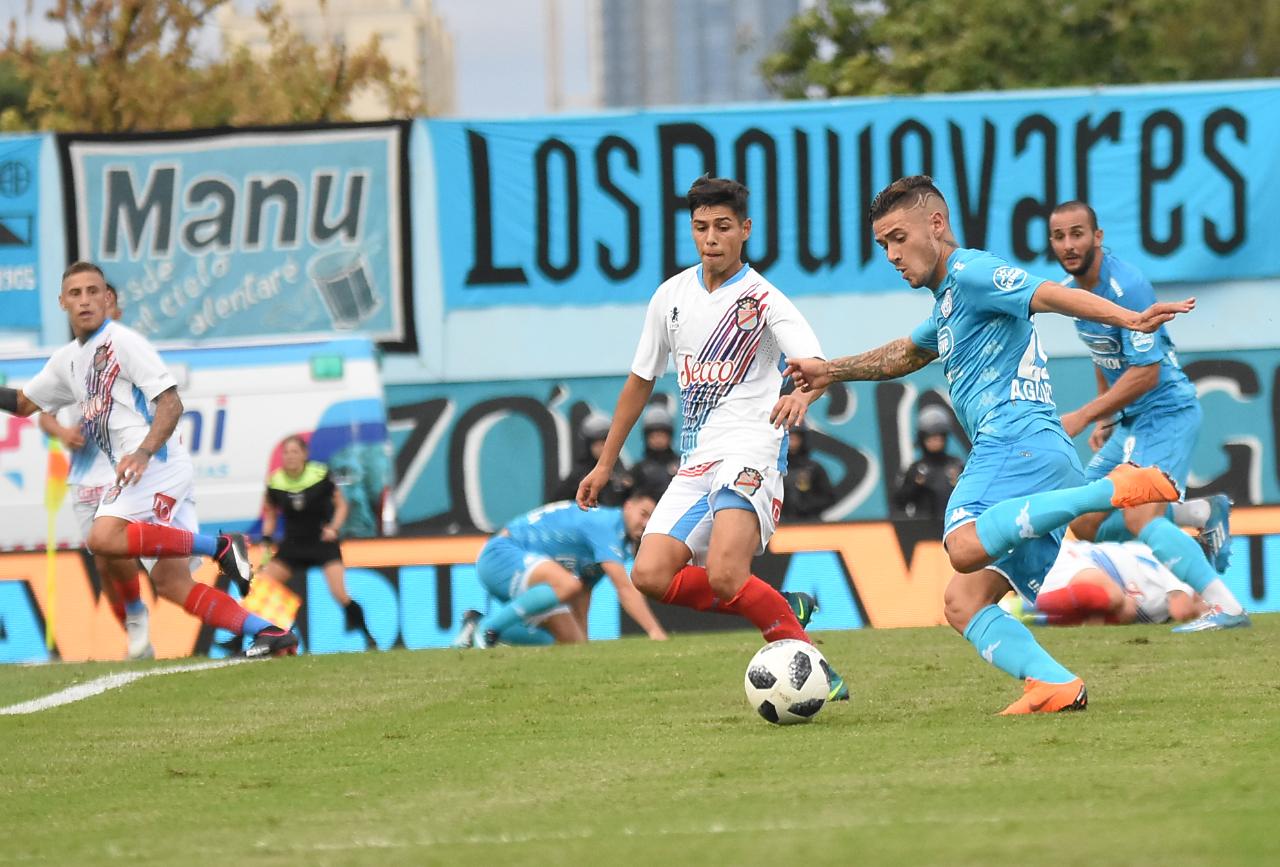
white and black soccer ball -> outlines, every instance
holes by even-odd
[[[826,702],[830,687],[830,667],[820,652],[812,645],[796,639],[784,639],[767,644],[758,651],[748,665],[745,677],[745,690],[748,701],[768,722],[783,725],[807,722],[819,712]]]

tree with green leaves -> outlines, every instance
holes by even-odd
[[[949,0],[820,0],[794,18],[781,39],[779,49],[765,59],[762,71],[774,92],[789,98],[967,91],[1264,77],[1280,75],[1280,5],[1272,0],[1241,0],[1225,12],[1220,3],[1200,0],[972,0],[960,4]]]
[[[267,33],[268,50],[257,54],[242,46],[227,49],[219,58],[203,59],[197,55],[201,35],[215,10],[231,0],[57,0],[46,17],[65,32],[60,49],[49,49],[17,36],[13,23],[0,55],[0,70],[7,64],[20,86],[27,88],[25,108],[8,107],[0,117],[0,128],[93,132],[120,132],[350,120],[347,107],[353,94],[369,87],[381,93],[392,117],[410,117],[423,112],[423,102],[413,83],[384,57],[376,37],[354,51],[337,38],[321,44],[311,43],[290,26],[275,3],[260,8],[257,14]]]

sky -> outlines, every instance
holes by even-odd
[[[550,113],[546,60],[546,11],[549,0],[433,0],[454,39],[457,117],[510,117]],[[588,57],[588,0],[558,0],[563,89],[566,110],[582,109],[588,105],[592,86]],[[17,18],[19,36],[29,35],[41,42],[59,43],[62,31],[44,21],[44,12],[54,5],[53,0],[32,0],[33,15],[27,15],[28,0],[0,0],[0,24],[7,28],[8,20]],[[205,42],[212,53],[221,42],[212,26]],[[239,9],[250,11],[256,6],[255,0],[232,0]]]

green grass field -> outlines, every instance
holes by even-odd
[[[982,662],[965,642],[943,628],[819,634],[822,649],[851,682],[853,703],[827,707],[810,725],[773,728],[746,707],[741,677],[759,639],[749,632],[676,638],[664,645],[634,639],[567,648],[408,652],[297,658],[149,678],[80,702],[26,716],[0,716],[0,864],[702,864],[945,864],[1118,864],[1280,864],[1280,616],[1262,616],[1251,630],[1174,637],[1165,627],[1085,628],[1038,632],[1045,646],[1087,679],[1092,704],[1085,714],[1015,718],[992,715],[1018,694],[1019,685]],[[0,707],[129,667],[123,664],[0,667]]]

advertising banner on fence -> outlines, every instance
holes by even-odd
[[[937,626],[943,624],[943,592],[951,572],[940,541],[922,538],[912,524],[870,523],[782,526],[752,568],[775,588],[812,593],[823,603],[809,630]],[[491,604],[476,577],[474,563],[485,536],[357,540],[343,543],[347,590],[361,605],[378,649],[448,647],[468,608],[484,610]],[[54,626],[61,660],[123,659],[126,639],[91,571],[91,558],[75,552],[58,553]],[[0,663],[48,660],[44,637],[48,600],[44,554],[0,554]],[[1255,613],[1280,611],[1280,508],[1243,508],[1233,513],[1233,557],[1224,581],[1247,609]],[[333,599],[320,568],[312,568],[288,582],[303,604],[293,613],[303,652],[322,653],[366,650],[363,634],[346,629],[342,609]],[[146,581],[143,596],[151,608],[151,638],[158,657],[228,656],[241,650],[243,641],[227,632],[204,627],[171,602],[153,600]],[[644,634],[623,614],[608,581],[596,585],[589,612],[588,633],[592,641]],[[666,628],[677,633],[746,628],[743,620],[654,603],[655,613]],[[208,584],[218,580],[229,593],[239,593],[207,562],[196,578]]]
[[[125,322],[155,341],[279,339],[288,335],[358,331],[382,342],[407,348],[413,344],[405,173],[407,124],[390,123],[309,129],[179,133],[121,137],[60,137],[68,211],[66,215],[71,255],[97,262],[120,291]]]
[[[41,324],[38,263],[39,165],[41,136],[6,136],[0,138],[0,330],[37,330]]]
[[[1062,200],[1087,199],[1100,215],[1108,244],[1157,282],[1248,278],[1280,275],[1280,251],[1262,230],[1280,220],[1280,163],[1273,156],[1280,129],[1280,86],[1270,82],[855,100],[500,122],[427,121],[436,173],[445,305],[453,309],[509,304],[554,305],[644,302],[664,278],[697,262],[682,198],[692,181],[705,172],[738,178],[751,188],[752,231],[745,254],[772,281],[792,295],[900,290],[903,284],[876,249],[865,218],[873,194],[898,176],[932,174],[950,202],[953,226],[962,245],[994,250],[1031,270],[1057,275],[1047,244],[1047,215]]]

